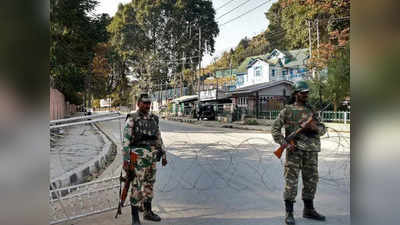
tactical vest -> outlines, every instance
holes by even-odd
[[[285,126],[285,130],[286,136],[290,134],[294,131],[300,128],[300,123],[305,121],[309,116],[315,115],[315,113],[311,106],[307,105],[304,110],[297,110],[294,105],[287,105],[286,108],[285,114],[284,116],[286,125]],[[299,133],[295,139],[296,147],[302,150],[307,151],[320,152],[320,140],[318,132],[310,131],[305,131],[300,133]],[[315,119],[319,120],[318,118],[314,117]]]
[[[305,121],[311,116],[315,116],[315,112],[311,106],[307,104],[304,109],[305,110],[299,110],[293,105],[287,105],[286,107],[285,122],[287,123],[286,130],[286,136],[299,128],[300,128],[300,124]],[[305,131],[302,133],[304,134],[308,137],[313,137],[318,133]],[[314,119],[318,119],[316,118],[314,117]]]
[[[150,114],[148,119],[144,119],[144,118],[140,116],[138,112],[131,114],[133,121],[134,126],[132,130],[132,138],[131,143],[130,141],[132,147],[147,147],[154,146],[156,145],[158,128],[158,117],[152,114]]]

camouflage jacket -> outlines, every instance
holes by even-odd
[[[321,150],[320,143],[320,137],[326,133],[326,127],[320,121],[316,116],[313,109],[308,105],[304,107],[295,104],[291,105],[287,105],[279,114],[277,118],[273,123],[271,133],[275,142],[282,145],[284,138],[281,131],[282,127],[286,128],[285,129],[285,136],[287,136],[299,128],[301,123],[314,114],[314,118],[317,122],[318,131],[314,132],[306,131],[301,132],[296,136],[295,141],[296,148],[305,151],[309,151],[318,152]]]
[[[159,118],[155,115],[150,113],[146,115],[138,111],[128,115],[125,124],[123,132],[123,156],[124,160],[129,160],[129,153],[131,148],[137,148],[139,147],[148,149],[153,148],[159,150],[165,151],[164,148],[158,123],[159,123]]]

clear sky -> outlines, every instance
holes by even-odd
[[[276,2],[278,0],[212,0],[214,8],[216,11],[216,17],[219,24],[220,32],[216,39],[215,47],[215,51],[213,55],[204,55],[202,62],[202,67],[203,67],[211,63],[214,57],[220,57],[224,51],[227,51],[231,48],[236,47],[240,40],[246,37],[250,38],[264,31],[268,27],[268,22],[264,14],[268,10],[272,3]],[[96,9],[96,13],[107,13],[113,17],[118,8],[118,4],[130,2],[130,0],[98,0],[100,3]],[[252,11],[231,22],[230,22],[225,25],[221,25],[245,13],[250,10]],[[262,4],[264,4],[256,9],[253,9]],[[232,10],[237,7],[238,9]]]

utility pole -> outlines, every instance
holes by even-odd
[[[317,36],[317,49],[318,59],[319,57],[319,49],[320,45],[319,36],[319,21],[317,18],[316,22]]]
[[[158,97],[159,101],[158,100],[159,104],[159,109],[162,103],[162,98],[161,100],[162,96],[162,80],[160,77],[158,88],[159,93]]]
[[[186,61],[185,58],[185,52],[183,52],[182,66],[182,70],[180,82],[180,96],[183,96],[183,80],[184,76],[185,62]]]
[[[312,46],[311,31],[311,21],[307,20],[308,25],[309,41],[309,49],[310,59],[312,56]]]
[[[319,21],[317,18],[316,22],[317,36],[317,53],[318,61],[320,57],[320,52],[319,54],[320,48],[319,50],[320,45],[319,28]],[[319,94],[320,108],[322,105],[322,87],[320,75],[320,71],[317,72],[318,76],[317,78],[318,80],[319,90]]]
[[[309,39],[309,48],[310,60],[312,57],[312,46],[311,31],[311,21],[309,20],[307,20],[308,25]],[[312,78],[315,78],[315,68],[312,68]]]
[[[202,56],[201,51],[201,27],[199,27],[199,68],[198,83],[198,101],[200,104],[200,86],[201,70],[201,54]]]
[[[216,101],[218,101],[218,87],[219,89],[218,85],[219,87],[218,83],[218,79],[215,74],[216,84]]]
[[[232,78],[232,54],[231,52],[230,61],[230,75]]]

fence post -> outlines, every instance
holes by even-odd
[[[272,120],[272,115],[271,117],[272,111],[269,111],[269,120]]]
[[[344,111],[343,114],[344,112],[344,124],[346,124],[347,116],[347,112]]]

